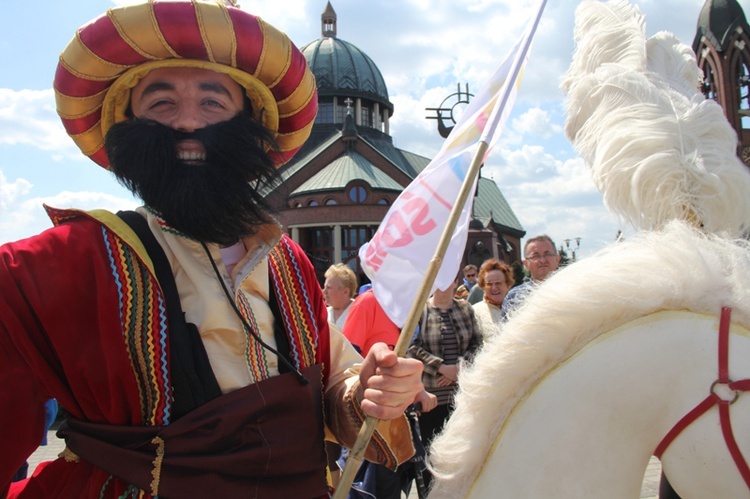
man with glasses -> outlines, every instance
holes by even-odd
[[[542,234],[528,240],[524,247],[524,265],[532,278],[518,286],[511,289],[506,296],[501,309],[502,318],[506,320],[509,313],[516,308],[520,307],[532,289],[559,268],[560,256],[553,241],[549,236]]]
[[[467,299],[469,293],[475,286],[477,282],[478,271],[476,265],[471,264],[464,266],[463,275],[464,276],[462,284],[457,288],[454,297],[457,299]]]

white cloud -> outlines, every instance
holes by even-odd
[[[81,153],[75,146],[65,131],[55,110],[54,93],[52,89],[44,90],[14,90],[6,88],[0,88],[0,144],[17,145],[21,144],[30,145],[44,151],[55,151],[58,155],[77,159],[81,157]]]
[[[0,169],[0,216],[14,204],[18,198],[27,194],[30,190],[32,186],[31,183],[24,179],[18,179],[13,182],[8,181],[4,173]]]
[[[512,121],[513,130],[525,135],[536,135],[544,138],[548,138],[554,135],[562,132],[562,126],[553,124],[550,119],[549,114],[546,110],[536,107],[530,109],[519,117]]]
[[[132,209],[140,204],[134,199],[115,196],[107,193],[84,191],[63,191],[51,196],[39,197],[27,197],[33,190],[31,184],[23,179],[19,179],[12,183],[7,182],[4,173],[0,171],[0,215],[0,244],[30,236],[51,227],[51,223],[43,208],[44,204],[58,208],[74,208],[86,210],[97,209],[106,209],[114,212],[124,209]]]

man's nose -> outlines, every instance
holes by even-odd
[[[193,106],[184,105],[179,108],[172,122],[171,127],[176,130],[184,132],[193,132],[206,126],[206,122],[201,116],[198,109]]]

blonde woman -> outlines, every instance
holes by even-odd
[[[348,267],[341,263],[331,265],[325,274],[325,281],[323,291],[323,297],[327,307],[329,321],[335,324],[342,331],[347,317],[357,289],[357,278],[353,271]]]

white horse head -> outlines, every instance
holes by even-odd
[[[430,451],[430,463],[436,478],[430,498],[483,497],[492,490],[505,497],[637,497],[649,458],[668,429],[707,395],[716,373],[716,339],[717,316],[723,306],[732,307],[734,352],[743,352],[731,366],[734,379],[750,377],[750,341],[745,330],[750,328],[750,245],[745,240],[731,240],[706,234],[683,222],[674,222],[660,232],[644,233],[565,268],[540,285],[500,332],[486,344],[470,368],[461,373],[455,411]],[[722,472],[705,465],[688,472],[716,494],[720,481],[733,493],[721,497],[744,497],[749,492],[731,461],[724,458]],[[694,484],[684,485],[683,471],[676,465],[670,478],[678,491],[691,490],[701,496]],[[720,438],[701,450],[728,458],[726,448]],[[686,435],[677,438],[672,447],[680,451],[676,464],[685,460]],[[691,311],[691,316],[654,315],[664,311]],[[664,468],[670,470],[672,451],[670,447],[663,457]],[[745,438],[745,450],[750,456],[750,438]],[[740,426],[743,436],[750,437],[745,424]],[[715,428],[718,421],[707,416],[709,425]],[[611,338],[625,329],[617,342]]]

